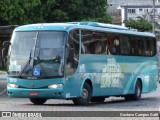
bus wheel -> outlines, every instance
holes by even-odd
[[[105,101],[105,97],[93,97],[93,99],[92,97],[90,101],[93,102],[104,102]]]
[[[135,89],[135,93],[136,94],[130,95],[125,96],[125,100],[139,100],[141,97],[142,90],[142,86],[140,82],[138,80],[136,83]]]
[[[40,105],[44,104],[47,100],[48,99],[40,98],[29,98],[32,103],[36,105]]]
[[[89,105],[89,104],[91,97],[91,88],[90,87],[86,82],[83,87],[82,94],[83,95],[79,98],[77,98],[73,99],[73,103],[76,105]]]

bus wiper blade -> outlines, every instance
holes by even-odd
[[[40,49],[39,47],[38,52],[37,59],[40,64],[40,56],[39,58],[40,54]]]
[[[32,57],[32,49],[31,49],[29,58],[25,64],[22,69],[18,75],[18,77],[22,77],[21,76],[28,66],[28,64],[29,66],[32,59],[31,55]]]

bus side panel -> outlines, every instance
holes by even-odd
[[[145,57],[125,57],[124,62],[124,66],[123,70],[126,75],[125,75],[127,80],[125,89],[124,90],[123,94],[133,94],[134,92],[136,82],[139,78],[142,82],[142,93],[150,92],[155,90],[157,85],[157,61],[156,63],[154,56],[153,58]]]
[[[123,60],[123,56],[115,55],[107,55],[107,56],[104,60],[105,62],[103,64],[103,69],[100,71],[102,71],[101,80],[100,78],[101,86],[101,92],[103,96],[105,95],[109,96],[114,95],[112,96],[117,95],[121,95],[123,92],[124,87],[125,83],[125,78],[124,74],[122,70]],[[109,94],[108,92],[109,90]]]
[[[79,71],[83,73],[84,71],[84,76],[88,76],[92,79],[89,79],[92,81],[93,89],[92,96],[100,96],[109,95],[110,93],[110,91],[106,91],[109,93],[107,93],[106,94],[104,90],[102,93],[101,88],[101,82],[102,70],[104,65],[107,61],[107,60],[106,56],[102,55],[98,55],[86,54],[87,55],[83,54],[85,55],[82,54],[80,57],[81,60],[80,63],[79,69],[82,69]],[[105,90],[105,88],[103,89]]]
[[[66,97],[65,95],[66,98],[71,98],[80,97],[81,93],[80,92],[82,81],[81,74],[77,72],[75,72],[72,76],[66,77],[64,89]]]
[[[148,67],[147,65],[146,68],[144,70],[143,79],[142,84],[143,82],[143,91],[141,92],[146,93],[151,92],[156,90],[157,86],[158,74],[158,70],[157,65],[152,62],[153,63],[149,63]]]
[[[79,69],[77,69],[77,72],[71,76],[66,79],[65,86],[64,90],[66,95],[66,98],[71,98],[80,97],[82,93],[84,83],[88,80],[90,80],[92,84],[91,88],[93,88],[92,91],[92,96],[96,96],[99,95],[100,89],[99,90],[99,85],[96,80],[95,77],[96,79],[98,75],[99,77],[100,73],[99,75],[94,73],[79,73]]]

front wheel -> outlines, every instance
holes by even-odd
[[[139,80],[138,82],[137,80],[135,88],[135,93],[133,95],[129,95],[125,96],[125,100],[139,100],[141,97],[142,90],[142,86]]]
[[[48,99],[40,98],[29,98],[32,103],[36,105],[40,105],[44,104],[47,100]]]
[[[91,97],[91,88],[90,87],[86,82],[83,87],[82,94],[83,95],[79,98],[77,98],[73,99],[73,103],[76,105],[83,105],[81,106],[85,105],[89,105],[89,104]]]

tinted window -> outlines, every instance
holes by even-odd
[[[154,39],[154,38],[145,37],[132,35],[123,34],[115,33],[111,33],[95,31],[87,30],[82,30],[82,46],[81,50],[82,54],[105,54],[118,55],[137,56],[148,56],[146,57],[152,56],[156,54],[156,42]]]
[[[130,48],[131,50],[130,46],[130,42],[129,37],[128,35],[121,35],[120,38],[120,44],[121,48],[120,51],[121,55],[129,55],[130,53]]]
[[[85,54],[106,54],[107,38],[107,34],[104,32],[91,31],[87,30],[82,30],[82,53]]]
[[[119,34],[112,33],[114,34],[110,34],[110,39],[109,43],[110,53],[113,55],[119,55],[120,53],[120,38]]]

